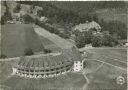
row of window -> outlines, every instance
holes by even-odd
[[[40,70],[29,70],[31,71],[27,70],[18,68],[19,71],[32,72],[46,72],[59,70],[69,68],[72,66],[68,65],[67,66],[58,68],[52,69]]]
[[[57,74],[65,72],[70,70],[70,68],[65,69],[67,70],[58,71],[49,73],[43,74],[30,74],[31,75],[35,75],[37,76],[42,75],[40,76],[48,75]],[[22,74],[30,75],[27,73],[23,72],[24,73],[19,72],[16,73],[19,74],[17,73]]]

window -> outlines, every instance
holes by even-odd
[[[40,70],[40,72],[44,72],[44,70]]]
[[[59,68],[56,68],[56,70],[59,70]]]
[[[34,70],[30,70],[30,72],[34,72]]]
[[[51,69],[51,71],[54,71],[54,69]]]
[[[39,70],[35,70],[35,72],[39,72]]]

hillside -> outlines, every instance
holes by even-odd
[[[57,7],[62,9],[71,10],[78,12],[78,11],[81,12],[86,11],[86,12],[90,10],[90,11],[98,9],[113,8],[125,8],[127,4],[127,2],[119,1],[99,1],[101,2],[93,1],[94,2],[86,1],[82,2],[84,1],[73,1],[75,2],[67,1],[61,2],[57,1],[59,2],[53,2],[51,3],[57,6]]]
[[[116,1],[110,2],[105,1],[103,2],[95,2],[97,1],[91,2],[86,1],[84,2],[78,1],[70,2],[66,1],[68,2],[52,2],[53,4],[54,5],[59,8],[62,9],[66,10],[70,10],[77,13],[81,15],[86,15],[88,13],[93,14],[97,14],[99,18],[100,19],[104,19],[106,21],[116,20],[121,21],[125,23],[126,23],[127,14],[127,10],[126,7],[128,4],[127,2],[121,2],[123,1],[117,2]]]
[[[49,2],[45,1],[41,2],[36,2],[36,0],[33,4],[33,2],[26,1],[28,2],[21,1],[23,2],[17,2],[17,3],[21,3],[23,5],[21,9],[21,10],[26,12],[26,10],[29,10],[30,5],[33,5],[42,7],[44,12],[43,13],[44,16],[47,16],[51,18],[55,17],[55,14],[58,14],[58,16],[63,16],[60,18],[64,18],[65,15],[67,18],[70,18],[70,17],[70,13],[69,12],[72,11],[71,13],[73,16],[71,16],[71,17],[75,16],[77,17],[78,15],[82,16],[88,14],[86,13],[91,14],[97,14],[97,15],[100,20],[103,19],[106,21],[110,21],[115,20],[120,21],[124,23],[126,23],[127,13],[127,8],[126,8],[128,4],[127,2],[120,1],[116,2],[118,1],[104,1],[100,2],[92,1],[94,2],[84,1],[86,2],[76,1],[72,2],[70,1],[58,2],[60,1],[55,2],[53,1]],[[7,6],[8,5],[11,12],[13,11],[13,9],[16,5],[16,2],[7,2]],[[1,6],[3,7],[1,7],[3,12],[4,12],[4,6],[2,2]],[[66,15],[63,14],[69,14],[67,17]],[[59,18],[61,17],[57,18],[57,19],[61,19]],[[51,15],[50,13],[51,11]]]

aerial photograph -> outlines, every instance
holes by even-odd
[[[127,33],[128,26],[127,21],[128,23],[128,1],[70,1],[53,1],[23,0],[2,0],[0,3],[0,42],[0,90],[127,90],[127,60],[128,52],[127,54],[128,42]]]

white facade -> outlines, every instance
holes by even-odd
[[[81,61],[74,61],[73,71],[76,72],[78,72],[82,70],[83,68],[83,62]]]
[[[49,19],[46,17],[41,17],[40,20],[41,22],[45,22]]]
[[[12,75],[16,74],[17,73],[17,69],[16,68],[12,68],[13,70]]]

